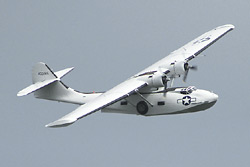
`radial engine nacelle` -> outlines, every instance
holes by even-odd
[[[165,87],[167,86],[167,82],[174,78],[179,77],[182,75],[184,75],[184,80],[186,80],[186,77],[188,73],[189,69],[192,69],[197,67],[189,66],[190,65],[186,62],[182,61],[176,61],[172,63],[170,64],[172,65],[168,66],[168,69],[164,67],[159,67],[158,70],[148,77],[148,84],[149,86],[158,88],[159,87]]]
[[[168,75],[169,76],[173,78],[179,77],[184,74],[186,73],[189,68],[189,66],[187,62],[179,61],[178,61],[171,63],[171,64]]]
[[[160,87],[164,87],[167,82],[167,78],[166,78],[165,74],[159,73],[161,72],[156,72],[156,73],[148,77],[148,85],[151,87],[157,88]]]

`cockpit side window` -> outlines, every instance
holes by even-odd
[[[179,92],[182,94],[187,94],[189,93],[185,90],[187,89],[183,89]]]

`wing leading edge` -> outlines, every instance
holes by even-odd
[[[148,85],[147,84],[147,83],[143,81],[138,80],[134,78],[131,78],[113,88],[108,91],[97,97],[93,100],[77,108],[77,109],[61,118],[45,126],[48,127],[62,127],[67,126],[74,123],[75,121],[104,108],[112,104],[129,96],[134,93],[138,90]]]
[[[157,71],[159,67],[164,66],[168,67],[172,63],[178,61],[185,61],[187,62],[191,60],[197,56],[206,49],[229,32],[233,30],[235,28],[234,25],[229,24],[225,24],[227,25],[220,26],[213,29],[203,34],[191,41],[186,44],[180,48],[174,51],[164,58],[155,63],[137,74],[135,75],[138,76],[144,73],[153,71]]]

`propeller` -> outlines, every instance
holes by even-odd
[[[167,84],[169,80],[170,82],[170,79],[165,75],[162,76],[162,81],[164,85],[164,97],[166,97],[167,89]]]
[[[167,83],[169,80],[166,75],[163,75],[162,77],[162,81],[164,85],[164,91],[166,91],[167,87]]]
[[[167,84],[170,79],[167,77],[167,75],[170,71],[167,69],[163,67],[159,67],[159,72],[161,73],[162,77],[162,83],[164,84],[164,88],[165,92],[167,88]]]
[[[183,77],[183,81],[186,82],[188,74],[188,73],[190,69],[196,71],[198,70],[198,67],[194,65],[195,66],[192,66],[187,63],[184,64],[185,73]]]
[[[171,71],[166,68],[162,67],[158,67],[158,71],[161,77],[162,84],[164,85],[164,92],[166,92],[167,88],[168,81],[170,80],[167,75],[167,74]],[[165,93],[164,94],[165,96]]]

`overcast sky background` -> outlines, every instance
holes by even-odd
[[[119,1],[115,0],[103,1],[93,0],[89,1],[43,0],[37,1],[29,0],[0,0],[0,58],[1,90],[0,99],[1,103],[0,130],[0,166],[22,166],[31,167],[58,166],[62,167],[75,166],[137,166],[170,166],[174,167],[185,166],[190,167],[197,166],[210,167],[233,166],[250,167],[250,116],[249,105],[250,35],[250,0],[244,0],[211,0],[207,1],[195,0],[188,1],[182,0],[133,0]],[[215,106],[206,111],[198,113],[168,116],[145,117],[130,115],[95,113],[66,128],[49,129],[43,126],[76,109],[76,105],[59,103],[36,99],[31,95],[17,98],[16,93],[20,90],[31,84],[31,70],[33,65],[40,61],[45,62],[55,71],[74,66],[74,70],[62,80],[73,89],[84,91],[103,91],[109,89],[152,64],[201,34],[218,26],[231,23],[235,25],[235,29],[202,53],[206,55],[190,62],[200,69],[196,72],[190,72],[187,83],[177,81],[174,86],[187,86],[192,85],[203,89],[212,90],[219,95],[219,99]]]

